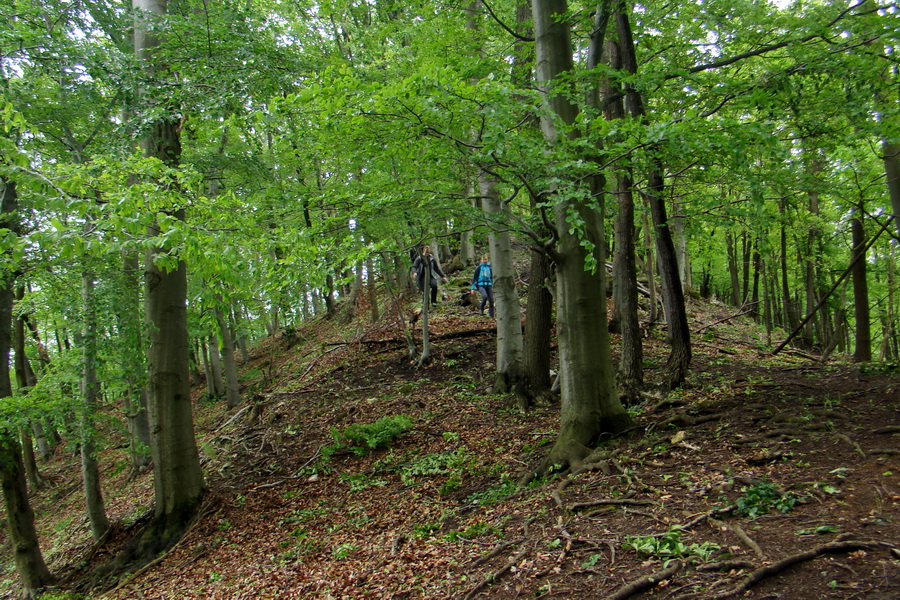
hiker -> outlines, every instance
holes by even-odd
[[[447,279],[436,259],[432,256],[430,247],[427,245],[422,247],[421,254],[417,256],[413,264],[413,278],[417,281],[419,290],[424,292],[425,261],[429,261],[431,273],[430,287],[431,289],[431,304],[437,304],[438,282],[437,276],[439,275],[443,283],[447,283]]]
[[[475,290],[477,289],[481,296],[481,302],[479,310],[482,315],[484,314],[485,303],[489,303],[489,317],[494,318],[494,303],[492,287],[492,270],[487,255],[482,255],[480,264],[476,266],[473,278],[471,289]]]

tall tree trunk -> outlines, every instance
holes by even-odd
[[[190,395],[189,344],[187,317],[187,267],[181,259],[171,266],[162,266],[158,259],[171,252],[171,248],[153,247],[147,251],[145,259],[145,290],[146,313],[149,327],[148,370],[148,409],[151,427],[155,501],[154,524],[143,537],[139,553],[152,555],[169,546],[179,538],[202,501],[205,486],[195,439]],[[141,142],[145,153],[172,167],[179,165],[181,151],[179,122],[174,114],[166,114],[151,124],[151,130]],[[140,13],[149,13],[156,17],[165,16],[167,9],[166,0],[132,0],[135,11],[134,46],[139,60],[147,61],[145,67],[151,76],[158,71],[152,63],[153,51],[159,44],[159,39],[144,28],[154,19],[148,19]],[[161,232],[157,223],[148,228],[149,239],[157,239]],[[178,208],[171,213],[178,220],[185,219],[184,209]],[[173,187],[176,182],[165,182]]]
[[[866,240],[863,221],[863,216],[865,212],[863,203],[861,200],[851,220],[852,248],[851,252],[854,312],[856,327],[854,358],[858,361],[867,362],[872,361],[870,317],[866,259],[865,254]]]
[[[96,369],[97,343],[95,296],[93,275],[87,270],[82,276],[82,299],[83,313],[81,334],[82,362],[80,431],[81,463],[86,506],[92,533],[95,540],[100,540],[109,528],[109,521],[106,515],[100,482],[100,476],[95,443],[95,417],[99,388]]]
[[[431,260],[423,260],[422,289],[422,311],[421,315],[422,325],[422,351],[419,357],[416,367],[419,368],[431,360],[429,324],[430,284],[432,275]]]
[[[597,227],[595,208],[581,199],[558,197],[554,209],[555,225],[559,239],[555,254],[557,269],[557,294],[561,395],[561,419],[559,436],[543,466],[545,470],[555,465],[568,466],[584,457],[587,449],[605,431],[617,432],[629,428],[632,422],[616,393],[607,325],[604,257],[593,255],[597,269],[589,269],[589,254],[579,235],[571,231],[570,216],[575,215],[586,224],[584,234],[596,252],[603,253],[602,227]],[[561,141],[554,114],[567,128],[575,123],[579,110],[562,93],[549,91],[559,78],[573,69],[572,48],[569,33],[569,23],[560,18],[568,11],[565,0],[533,0],[532,7],[536,45],[537,84],[544,94],[544,101],[550,110],[542,116],[542,130],[551,147]]]
[[[380,316],[378,305],[374,260],[371,255],[366,258],[366,284],[368,299],[370,306],[370,318],[373,323],[378,321]]]
[[[492,393],[515,393],[520,405],[527,406],[529,401],[523,397],[527,392],[525,383],[524,352],[520,305],[516,285],[511,242],[506,212],[497,193],[494,178],[486,172],[481,172],[478,178],[483,210],[489,225],[489,243],[491,252],[497,335],[496,370]]]
[[[642,334],[638,318],[637,262],[635,246],[633,181],[630,166],[619,167],[616,175],[615,194],[617,210],[614,227],[615,251],[613,262],[613,309],[614,315],[609,328],[621,334],[621,356],[618,372],[619,394],[628,404],[636,401],[643,386],[643,359]],[[624,119],[625,113],[622,100],[611,100],[620,93],[619,87],[608,78],[600,84],[605,106],[604,115],[607,120]],[[604,43],[604,60],[615,71],[622,69],[621,51],[618,43],[611,40]],[[594,22],[600,27],[597,17]]]
[[[550,351],[551,343],[553,298],[549,287],[552,283],[552,272],[550,259],[544,251],[535,248],[531,250],[530,279],[527,294],[527,303],[523,342],[525,375],[529,392],[528,397],[534,401],[550,397],[552,382],[550,376]],[[533,211],[537,211],[537,199],[531,196],[531,206]]]
[[[664,375],[664,385],[674,389],[682,384],[687,375],[691,358],[690,333],[688,325],[684,293],[678,271],[677,257],[668,222],[665,205],[663,169],[657,158],[653,157],[649,168],[647,197],[653,224],[660,267],[663,301],[666,313],[671,351],[666,364]],[[622,66],[629,74],[637,74],[637,62],[629,17],[622,9],[615,14],[616,25],[622,57]],[[646,119],[646,112],[641,94],[630,87],[625,99],[627,112],[640,119]]]
[[[146,355],[145,340],[140,314],[141,299],[140,278],[140,259],[138,253],[126,249],[122,255],[123,293],[118,306],[117,315],[120,334],[119,347],[122,351],[125,370],[125,389],[123,403],[129,436],[133,474],[136,474],[151,464],[151,436],[147,404],[147,389],[145,383]]]
[[[738,307],[742,306],[737,259],[736,245],[734,236],[730,231],[726,231],[726,252],[728,260],[728,268],[730,276],[731,288],[730,300],[732,305]]]
[[[900,144],[890,142],[886,140],[882,142],[882,149],[883,153],[882,158],[886,175],[886,182],[897,229],[900,236]]]
[[[10,541],[19,578],[22,588],[22,595],[31,598],[41,588],[53,583],[53,579],[42,557],[34,524],[34,514],[29,503],[21,448],[14,432],[7,431],[0,434],[0,488],[2,488]],[[9,356],[12,338],[12,312],[15,282],[11,271],[7,270],[0,278],[0,399],[12,396],[13,391],[10,379]],[[0,176],[0,214],[3,227],[18,234],[18,204],[15,183]]]

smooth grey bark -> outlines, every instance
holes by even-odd
[[[865,212],[863,204],[861,201],[851,220],[851,230],[852,242],[851,257],[855,323],[856,327],[855,344],[853,356],[857,361],[868,362],[872,360],[872,347],[868,287],[867,283],[866,248],[866,241],[863,219]]]
[[[154,523],[144,536],[139,551],[143,556],[152,555],[169,546],[179,538],[199,506],[205,490],[205,486],[195,438],[190,393],[189,346],[187,318],[187,267],[179,258],[171,268],[162,267],[156,260],[169,252],[168,248],[154,247],[147,250],[145,258],[145,305],[149,334],[148,361],[148,409],[151,430],[155,501]],[[167,11],[166,0],[132,0],[135,12],[134,42],[136,55],[150,76],[157,75],[157,68],[152,64],[153,52],[160,41],[148,26],[149,22],[165,15]],[[152,123],[141,144],[145,154],[173,167],[179,165],[181,152],[179,124],[175,115],[164,115]],[[148,227],[148,238],[155,239],[160,233],[159,226],[155,223]],[[182,221],[185,217],[184,209],[176,209],[171,215]],[[142,96],[146,99],[150,96],[145,89]]]
[[[591,256],[600,269],[588,270],[588,251],[578,235],[570,232],[569,217],[572,213],[586,224],[585,233],[595,252],[603,252],[602,227],[597,227],[597,210],[584,199],[559,197],[554,207],[554,217],[558,243],[554,253],[557,270],[557,316],[560,362],[561,414],[560,433],[541,469],[548,470],[558,465],[564,468],[585,457],[588,446],[596,441],[601,433],[622,431],[631,426],[631,420],[616,395],[605,303],[605,270],[603,256]],[[550,91],[558,79],[573,70],[572,48],[568,22],[560,18],[568,12],[566,0],[533,0],[532,9],[536,46],[536,80],[548,110],[542,114],[541,127],[548,144],[554,146],[564,141],[561,137],[575,134],[560,132],[558,124],[568,128],[575,123],[579,110],[562,93]]]
[[[10,542],[19,579],[22,586],[22,596],[33,597],[38,590],[53,583],[54,579],[50,573],[42,557],[34,524],[34,514],[28,500],[27,486],[21,448],[14,432],[7,431],[0,435],[0,489],[2,489]],[[12,396],[13,392],[10,377],[9,355],[12,341],[12,312],[15,280],[11,272],[0,275],[0,399]],[[18,234],[18,199],[15,183],[0,176],[0,226]]]
[[[223,366],[226,404],[229,409],[234,408],[241,404],[240,384],[238,378],[234,343],[230,327],[221,308],[222,296],[217,294],[215,300],[216,304],[213,308],[213,312],[222,341],[221,357]]]
[[[886,184],[888,189],[892,210],[895,216],[896,226],[899,236],[900,234],[900,144],[893,143],[886,140],[882,142],[882,157],[886,178]]]
[[[525,377],[523,335],[521,321],[521,310],[516,286],[510,233],[508,227],[507,208],[502,203],[497,192],[495,179],[489,174],[481,171],[478,178],[482,205],[489,227],[489,243],[491,256],[497,337],[496,354],[496,370],[492,393],[514,393],[520,405],[527,406],[529,402],[524,398],[527,391]]]
[[[210,378],[207,383],[208,389],[213,397],[219,398],[224,396],[226,389],[223,374],[222,359],[219,351],[218,342],[215,336],[211,335],[207,341],[206,350],[206,354],[208,361]]]
[[[145,383],[146,357],[145,338],[140,313],[141,303],[140,258],[137,252],[124,250],[122,256],[122,282],[123,292],[119,300],[117,315],[120,334],[119,347],[123,353],[126,387],[123,398],[123,403],[129,436],[129,449],[134,475],[148,466],[151,461],[150,451],[151,441],[149,418],[147,407],[147,391]]]
[[[82,276],[82,323],[80,344],[82,348],[82,361],[80,431],[81,466],[86,506],[92,534],[95,540],[100,540],[109,529],[109,523],[105,510],[101,486],[95,439],[95,417],[99,388],[96,366],[97,348],[96,315],[94,283],[93,275],[87,270]]]

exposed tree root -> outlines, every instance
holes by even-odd
[[[766,565],[754,571],[735,587],[710,597],[709,600],[724,600],[746,591],[766,578],[775,575],[796,564],[814,559],[821,555],[843,553],[863,549],[870,549],[877,544],[870,542],[854,541],[828,543],[805,552],[788,557],[770,565]]]
[[[709,517],[709,523],[724,530],[729,530],[735,533],[739,539],[761,559],[765,557],[763,552],[758,544],[744,532],[742,528],[738,525],[733,523],[728,524]]]
[[[869,451],[869,455],[886,455],[895,456],[900,455],[900,450],[896,449],[873,449]]]
[[[501,577],[521,560],[529,551],[527,547],[522,549],[508,561],[505,565],[495,572],[490,574],[477,584],[463,596],[463,600],[469,600],[475,596],[481,589],[493,583]]]
[[[522,537],[515,540],[505,542],[497,544],[489,553],[477,559],[468,566],[473,569],[495,558],[508,548],[523,542],[526,538]]]
[[[570,505],[568,509],[573,512],[581,509],[604,505],[642,506],[655,505],[656,502],[649,500],[622,498],[620,499],[604,499]]]
[[[624,600],[646,589],[656,586],[659,582],[670,579],[681,569],[682,565],[681,561],[674,561],[670,566],[654,573],[643,576],[619,588],[611,594],[605,597],[605,600]]]
[[[900,426],[889,426],[883,427],[872,431],[872,433],[879,434],[891,434],[900,433]]]
[[[866,453],[860,446],[857,442],[853,441],[850,437],[844,434],[838,433],[837,432],[836,437],[849,445],[854,448],[854,450],[860,454],[861,456],[866,457]]]

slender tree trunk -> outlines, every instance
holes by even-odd
[[[20,438],[23,455],[23,460],[26,476],[26,480],[32,491],[35,491],[43,487],[43,481],[38,468],[31,435],[27,427],[22,427],[20,430]]]
[[[0,487],[3,493],[10,545],[12,549],[16,567],[22,587],[22,596],[33,597],[38,590],[53,583],[53,579],[42,557],[34,524],[34,514],[28,500],[27,486],[21,448],[14,432],[7,431],[0,434]],[[8,271],[0,277],[0,399],[12,396],[13,392],[10,379],[9,356],[12,338],[12,312],[15,282],[12,273]],[[18,204],[15,184],[0,176],[0,214],[3,226],[14,233],[18,234]]]
[[[863,221],[864,209],[863,203],[861,201],[855,213],[851,219],[852,247],[851,253],[854,306],[854,315],[856,326],[854,357],[857,361],[868,362],[872,360],[870,318],[866,260],[865,256],[866,240]]]
[[[13,331],[14,370],[20,395],[26,395],[37,382],[36,377],[31,369],[25,349],[25,328],[23,319],[19,317],[14,320]],[[37,465],[31,434],[27,427],[21,427],[20,432],[20,438],[27,481],[32,490],[40,489],[44,484]],[[15,295],[17,301],[22,299],[24,295],[24,286],[17,286]],[[50,451],[44,438],[43,443],[48,456]],[[33,422],[35,430],[40,430],[40,423]]]
[[[633,181],[630,167],[624,166],[617,170],[615,192],[617,211],[614,227],[615,247],[613,262],[613,317],[610,322],[610,330],[621,333],[621,356],[618,372],[619,396],[627,403],[636,402],[643,384],[643,359],[642,336],[638,314],[637,264],[635,244]],[[601,85],[600,92],[604,99],[605,108],[604,113],[607,120],[617,120],[625,117],[624,105],[621,100],[611,101],[621,90],[608,77]],[[615,71],[622,69],[621,51],[618,44],[611,40],[604,43],[605,62]]]
[[[647,197],[655,234],[657,253],[659,259],[663,301],[666,313],[671,351],[667,361],[664,376],[666,386],[673,388],[680,386],[686,378],[691,358],[690,338],[683,287],[679,278],[677,257],[669,226],[665,207],[663,170],[657,158],[653,158],[649,169]],[[629,18],[623,9],[615,14],[616,27],[622,54],[622,65],[627,73],[637,74],[637,61]],[[633,89],[628,89],[625,101],[628,112],[638,119],[647,119],[641,94]]]
[[[431,264],[431,260],[423,260],[424,265],[422,277],[422,292],[423,296],[422,301],[422,311],[421,315],[422,325],[422,351],[419,357],[416,367],[419,368],[425,364],[431,359],[429,321],[430,289],[430,283],[432,275]]]
[[[728,261],[728,268],[730,276],[731,286],[731,292],[730,296],[732,305],[738,307],[742,306],[739,277],[734,235],[730,231],[726,231],[726,250]]]
[[[752,256],[753,270],[753,277],[752,290],[750,298],[752,308],[751,313],[757,323],[760,319],[760,313],[759,309],[760,299],[760,281],[762,265],[761,255],[759,251],[759,238],[755,238],[753,244]]]
[[[151,439],[145,379],[146,359],[145,335],[143,331],[140,315],[141,298],[140,279],[140,258],[136,252],[125,250],[123,254],[123,292],[117,313],[120,333],[119,347],[122,351],[125,370],[125,389],[123,403],[130,443],[130,451],[133,473],[136,474],[151,464],[150,451]]]
[[[226,406],[231,410],[241,404],[240,384],[238,378],[234,344],[232,334],[221,308],[222,302],[222,297],[216,294],[216,304],[212,310],[222,339],[222,351],[221,356],[224,369]]]
[[[531,249],[530,278],[527,294],[527,308],[523,340],[525,371],[525,375],[529,391],[528,397],[534,400],[547,398],[551,395],[550,358],[553,298],[549,286],[553,285],[551,263],[547,253],[537,249]],[[531,196],[532,211],[537,211],[537,199]]]
[[[80,440],[82,473],[86,504],[92,534],[95,540],[100,540],[109,528],[109,523],[105,510],[100,481],[100,477],[95,440],[95,417],[99,388],[96,369],[97,345],[95,296],[93,275],[87,271],[82,275],[82,296],[83,318],[81,338],[82,354],[82,371],[81,390],[82,404],[80,418],[81,439]]]
[[[373,323],[378,321],[380,317],[379,313],[374,261],[370,254],[366,260],[366,286],[368,294],[368,299],[370,306],[370,318]]]
[[[530,403],[525,397],[526,391],[523,338],[521,320],[521,311],[515,281],[515,271],[513,262],[511,241],[506,216],[506,209],[502,205],[496,190],[496,183],[491,175],[481,171],[478,179],[484,213],[489,225],[489,241],[491,252],[497,333],[496,372],[492,393],[514,393],[521,405],[526,406]]]
[[[209,372],[211,375],[211,388],[208,384],[212,392],[212,397],[220,398],[224,395],[226,391],[223,373],[222,360],[218,346],[218,342],[215,336],[210,336],[207,343],[207,353],[209,364]]]

